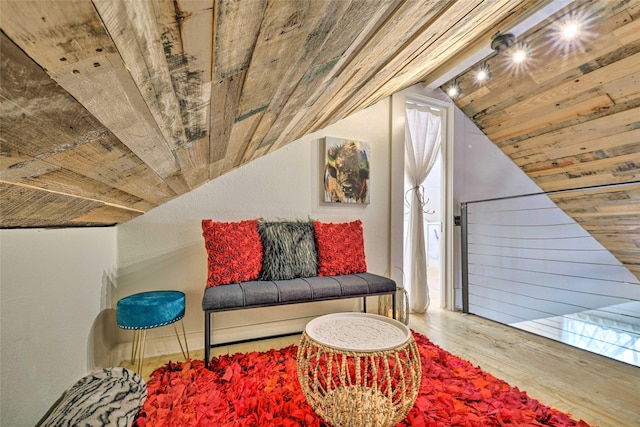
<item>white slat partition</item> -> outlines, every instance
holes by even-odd
[[[555,205],[545,194],[466,203],[466,212],[467,306],[468,312],[640,366],[640,283],[633,274],[576,222]]]

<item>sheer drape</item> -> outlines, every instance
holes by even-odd
[[[408,260],[407,278],[409,283],[410,310],[417,313],[425,313],[430,303],[427,279],[427,265],[425,244],[424,209],[425,202],[422,184],[427,177],[438,156],[441,138],[441,120],[439,115],[432,112],[429,107],[424,107],[408,104],[406,108],[405,147],[405,172],[411,187],[407,195],[410,205],[410,215],[408,243],[405,253],[405,265]]]

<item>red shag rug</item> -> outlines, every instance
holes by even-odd
[[[283,349],[212,358],[212,371],[205,369],[202,361],[169,364],[156,370],[147,384],[148,396],[133,426],[283,426],[328,426],[313,411],[306,402],[297,379],[296,359],[297,346],[290,346]],[[572,426],[589,427],[585,422],[573,420],[569,415],[544,405],[518,389],[433,344],[424,336],[414,332],[421,358],[423,375],[419,393],[414,406],[400,426]]]

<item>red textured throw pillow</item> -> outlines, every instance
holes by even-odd
[[[365,272],[367,271],[364,249],[363,228],[360,220],[346,223],[323,223],[319,221],[314,221],[314,225],[318,256],[318,276],[340,275]]]
[[[262,264],[262,246],[257,227],[257,220],[248,220],[237,222],[215,222],[206,218],[202,222],[203,235],[208,256],[208,270],[207,287],[258,279]]]

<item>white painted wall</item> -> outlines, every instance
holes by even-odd
[[[456,148],[455,157],[455,168],[456,174],[454,194],[454,198],[459,208],[459,203],[480,200],[527,194],[538,193],[542,191],[515,163],[494,144],[487,137],[462,111],[456,108],[455,113],[456,131],[455,144]]]
[[[103,328],[114,313],[109,309],[112,280],[116,263],[116,228],[84,228],[80,229],[52,229],[0,230],[0,302],[1,354],[0,365],[1,393],[0,426],[34,426],[65,390],[97,366],[104,364],[110,350],[109,343],[113,341],[113,332]]]
[[[373,106],[333,125],[303,138],[212,181],[133,220],[118,226],[118,287],[113,297],[113,305],[119,298],[138,292],[157,289],[177,289],[187,294],[187,312],[184,320],[190,348],[203,348],[203,315],[201,301],[206,279],[207,263],[200,222],[204,218],[227,221],[261,217],[267,219],[314,219],[337,222],[361,219],[364,227],[366,260],[370,272],[388,276],[390,261],[389,239],[390,231],[390,100],[386,99]],[[371,146],[371,203],[367,205],[328,205],[320,202],[321,150],[321,140],[325,135],[369,142]],[[355,310],[360,309],[360,299],[345,301],[307,304],[270,309],[257,309],[215,314],[213,318],[215,342],[301,330],[309,316],[338,309]],[[147,336],[147,355],[179,350],[172,327],[150,330]],[[119,331],[119,354],[127,355],[131,337],[129,332]],[[377,308],[372,299],[368,308],[372,312]]]

